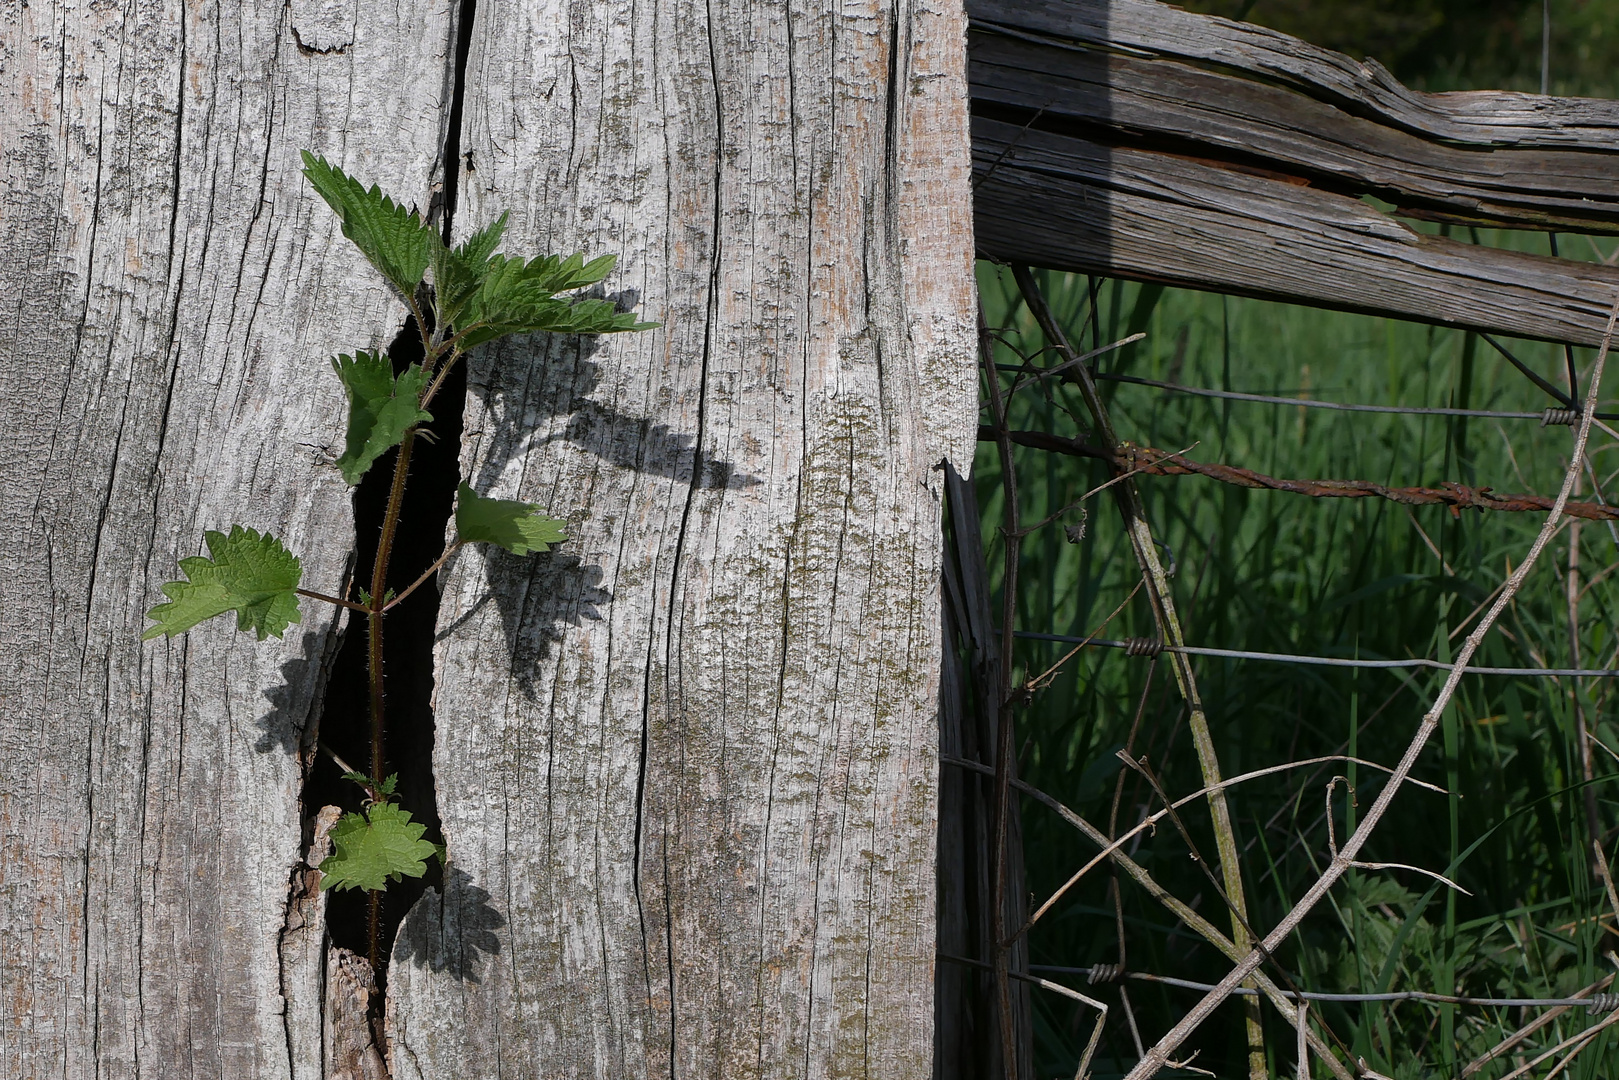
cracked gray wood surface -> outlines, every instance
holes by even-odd
[[[1586,345],[1597,344],[1619,273],[1614,267],[1472,245],[1419,233],[1408,224],[1350,198],[1188,159],[975,118],[972,126],[979,185],[976,222],[982,252],[1042,266],[1192,287]]]
[[[479,491],[533,500],[569,522],[570,540],[555,555],[521,560],[464,548],[445,582],[438,663],[436,776],[451,869],[445,897],[430,894],[409,917],[394,952],[389,991],[395,1076],[748,1077],[930,1076],[934,929],[941,458],[969,463],[976,402],[962,13],[956,3],[860,0],[843,5],[679,1],[668,5],[539,3],[529,10],[480,4],[469,66],[458,233],[511,208],[511,247],[624,255],[609,283],[664,329],[606,340],[525,342],[472,358],[463,473]]]
[[[1554,97],[1503,91],[1423,92],[1407,88],[1373,58],[1359,60],[1257,24],[1197,13],[1157,0],[970,0],[970,14],[975,23],[1007,25],[1038,35],[1100,44],[1128,55],[1182,60],[1238,72],[1342,106],[1353,115],[1373,117],[1391,125],[1438,140],[1481,147],[1560,148],[1610,148],[1619,132],[1619,109],[1608,99]]]
[[[969,76],[974,102],[975,224],[980,254],[1000,260],[1584,345],[1599,342],[1619,269],[1469,243],[1423,232],[1402,216],[1479,227],[1619,232],[1619,185],[1614,184],[1619,102],[1487,91],[1431,94],[1407,90],[1373,61],[1359,61],[1262,27],[1193,13],[1151,0],[972,0]],[[1394,203],[1399,211],[1386,214],[1361,199],[1368,195]]]
[[[446,113],[441,99],[448,67],[449,19],[437,4],[178,4],[12,4],[0,18],[0,391],[2,480],[0,484],[0,703],[0,1077],[291,1077],[293,1060],[321,1052],[286,1015],[286,1000],[320,988],[285,984],[320,965],[289,964],[279,955],[300,854],[299,747],[331,640],[331,611],[306,603],[303,624],[262,645],[217,619],[172,642],[138,640],[180,557],[202,553],[203,530],[241,524],[275,532],[303,557],[307,586],[335,590],[354,541],[348,490],[319,448],[340,443],[344,395],[325,365],[330,352],[388,342],[403,315],[300,179],[298,150],[305,147],[425,205]]]

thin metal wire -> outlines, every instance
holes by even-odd
[[[1525,419],[1557,424],[1577,422],[1577,410],[1516,411],[1371,405],[1333,402],[1192,387],[1121,374],[1095,373],[1096,379],[1146,386],[1168,391],[1196,396],[1339,411],[1390,414],[1448,416],[1493,419]],[[1619,413],[1597,412],[1596,417],[1607,420],[1619,420]],[[1031,370],[1021,365],[1004,365],[1009,368],[1020,371]],[[1563,418],[1564,412],[1573,415],[1569,421]]]
[[[1452,665],[1424,658],[1373,660],[1314,656],[1193,646],[1174,647],[1148,639],[1133,639],[1116,640],[1078,637],[1017,630],[1014,636],[1023,639],[1124,649],[1128,655],[1146,656],[1164,652],[1179,652],[1192,655],[1334,667],[1372,669],[1405,669],[1418,668],[1450,672]],[[1465,674],[1498,675],[1518,677],[1578,677],[1619,678],[1619,669],[1525,668],[1470,666],[1464,669]]]
[[[1536,385],[1566,407],[1574,407],[1574,401],[1570,394],[1563,392],[1527,366],[1509,350],[1488,333],[1479,332],[1479,337],[1493,348]]]
[[[1601,993],[1588,997],[1540,998],[1505,998],[1458,996],[1419,991],[1372,993],[1333,993],[1281,990],[1282,995],[1293,1000],[1333,1002],[1393,1002],[1406,1001],[1487,1007],[1584,1007],[1594,1014],[1619,1009],[1619,994]],[[1030,964],[1030,972],[1082,975],[1093,985],[1121,979],[1150,982],[1191,990],[1207,991],[1215,987],[1211,984],[1142,972],[1118,971],[1118,965],[1098,965],[1090,968],[1053,965]],[[1256,988],[1240,988],[1234,992],[1243,995],[1259,994]]]
[[[1091,373],[1097,379],[1152,387],[1162,391],[1211,398],[1347,412],[1509,420],[1538,420],[1541,425],[1577,425],[1583,417],[1572,398],[1532,371],[1489,335],[1480,336],[1560,405],[1536,411],[1523,411],[1366,405],[1206,389],[1126,375]],[[1155,657],[1166,651],[1219,658],[1342,668],[1456,670],[1456,666],[1424,658],[1380,660],[1314,656],[1190,646],[1172,647],[1155,638],[1099,639],[1014,630],[1012,638],[1123,649],[1127,655]],[[1291,1001],[1304,1002],[1357,1003],[1407,1002],[1493,1008],[1588,1009],[1592,1015],[1619,1010],[1619,994],[1609,993],[1563,998],[1500,998],[1448,995],[1414,990],[1379,993],[1331,993],[1294,990],[1279,991]],[[1034,973],[1082,976],[1092,987],[1118,980],[1150,982],[1207,993],[1218,985],[1123,969],[1121,940],[1121,963],[1080,967],[1034,964],[1007,975],[1076,998],[1077,991],[1030,977]],[[1519,677],[1619,678],[1619,669],[1464,667],[1462,673]],[[1020,364],[995,364],[994,368],[1018,375],[1012,381],[1013,391],[1059,373],[1081,361],[1043,368],[1031,362],[1047,350],[1041,350]],[[992,970],[985,962],[940,953],[939,960]],[[1592,419],[1619,420],[1619,413],[1595,412]],[[1234,993],[1250,997],[1261,992],[1245,986]],[[1098,353],[1130,343],[1126,340],[1098,349]],[[1096,282],[1090,279],[1094,318]],[[1598,491],[1598,503],[1607,505]]]

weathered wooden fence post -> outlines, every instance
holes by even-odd
[[[203,530],[241,523],[272,529],[305,556],[308,579],[336,587],[354,539],[348,490],[318,448],[341,440],[342,389],[325,368],[326,356],[400,322],[395,304],[298,177],[300,146],[326,154],[378,183],[427,198],[443,130],[445,79],[420,79],[454,56],[443,5],[356,3],[349,12],[300,3],[12,6],[0,35],[0,152],[5,164],[0,219],[0,552],[0,986],[0,1076],[289,1077],[297,1061],[320,1063],[320,1028],[298,1023],[318,1008],[319,983],[288,978],[281,951],[292,875],[301,851],[299,735],[315,713],[322,666],[335,641],[330,610],[310,605],[286,641],[257,644],[221,619],[173,642],[140,642],[145,616],[179,557],[196,554]]]
[[[296,173],[305,146],[427,209],[443,179],[442,146],[458,144],[456,235],[511,207],[513,248],[622,253],[613,283],[665,329],[625,340],[529,342],[474,358],[462,461],[466,475],[569,517],[572,540],[558,557],[530,565],[463,554],[446,576],[436,674],[436,787],[451,859],[445,887],[411,912],[395,949],[384,1026],[395,1076],[926,1076],[932,1055],[941,459],[969,467],[975,415],[969,163],[962,13],[958,2],[580,4],[306,5],[158,5],[126,10],[21,8],[7,17],[0,146],[7,167],[0,233],[3,597],[0,690],[0,1076],[322,1076],[320,964],[306,950],[319,905],[288,921],[309,817],[299,793],[336,621],[313,605],[285,644],[255,644],[218,622],[168,644],[138,642],[158,587],[204,529],[238,523],[273,529],[304,556],[308,584],[336,589],[355,539],[347,489],[319,450],[337,440],[342,394],[324,359],[373,335],[383,345],[403,318]],[[462,130],[450,132],[458,31],[470,36]]]
[[[471,41],[458,229],[514,206],[511,234],[538,248],[623,252],[614,280],[663,331],[631,338],[530,343],[481,357],[472,365],[463,471],[489,490],[537,501],[572,519],[567,557],[536,565],[463,558],[446,583],[438,660],[436,769],[447,841],[465,887],[414,913],[400,943],[428,963],[395,962],[393,1000],[404,1076],[519,1071],[564,1076],[925,1077],[931,1068],[940,530],[941,458],[969,462],[976,397],[962,13],[954,4],[627,4],[480,6]],[[486,893],[507,921],[498,956],[470,955],[464,943],[486,913]]]

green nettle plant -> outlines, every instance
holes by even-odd
[[[301,563],[277,538],[242,526],[204,534],[210,556],[181,559],[179,566],[188,579],[163,585],[168,601],[151,609],[144,639],[180,634],[214,616],[236,611],[238,629],[264,639],[300,621],[299,595],[361,612],[367,617],[370,708],[370,772],[345,771],[365,792],[364,811],[345,813],[330,832],[335,852],[321,863],[322,888],[366,889],[370,899],[370,953],[377,964],[380,895],[390,881],[425,875],[429,859],[446,857],[444,847],[422,839],[426,828],[394,801],[398,774],[383,777],[387,731],[383,691],[383,625],[386,615],[423,584],[465,543],[491,543],[518,555],[544,551],[565,539],[562,522],[541,514],[533,503],[482,497],[462,482],[455,507],[456,538],[424,573],[397,593],[387,584],[390,558],[400,519],[414,439],[421,425],[434,420],[428,408],[453,366],[472,348],[506,336],[527,333],[597,334],[654,328],[606,300],[557,296],[604,280],[617,259],[547,256],[526,261],[496,252],[507,221],[505,214],[451,250],[432,227],[374,187],[368,189],[323,159],[303,152],[304,175],[342,220],[342,231],[401,296],[420,332],[424,359],[399,373],[385,353],[361,351],[331,361],[349,401],[345,450],[336,463],[349,485],[356,485],[388,450],[399,447],[370,581],[350,598],[303,589]]]

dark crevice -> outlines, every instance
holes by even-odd
[[[384,685],[387,719],[386,760],[372,769],[369,760],[368,634],[365,615],[349,610],[316,730],[323,747],[308,773],[301,801],[306,820],[305,850],[312,842],[313,818],[322,806],[335,805],[346,811],[362,810],[364,791],[343,777],[332,753],[357,770],[380,776],[398,773],[398,802],[426,827],[425,839],[443,843],[433,766],[435,724],[431,704],[435,682],[433,651],[440,597],[436,579],[426,583],[386,616]],[[430,408],[435,420],[421,428],[412,450],[409,476],[389,566],[389,586],[401,590],[441,556],[459,479],[459,459],[467,381],[464,362],[448,373]],[[475,0],[460,0],[454,29],[455,51],[442,161],[443,183],[429,210],[449,243],[457,204],[465,78]],[[365,580],[374,561],[398,453],[397,448],[376,461],[353,493],[355,582]],[[442,888],[443,866],[430,860],[426,876],[394,883],[382,896],[379,954],[383,959],[370,1009],[372,1026],[381,1029],[387,990],[387,962],[403,918],[428,888]],[[369,952],[369,896],[358,889],[328,895],[326,921],[330,945],[364,956]],[[423,360],[424,350],[415,317],[409,317],[387,350],[396,374]]]
[[[291,29],[296,47],[301,54],[314,56],[318,55],[322,56],[337,54],[345,54],[349,43],[320,47],[309,45],[304,42],[296,24]]]
[[[450,109],[447,124],[442,166],[444,171],[443,188],[443,238],[447,244],[451,239],[451,228],[458,205],[459,179],[463,156],[461,136],[467,67],[470,53],[471,33],[475,17],[476,0],[460,0],[455,31],[456,43]],[[469,153],[466,162],[468,172],[472,171]]]
[[[438,588],[430,581],[388,614],[385,623],[385,695],[387,714],[387,759],[378,772],[399,774],[399,802],[427,829],[426,838],[442,843],[432,763],[434,720],[430,704],[434,681],[432,648],[439,603]],[[459,475],[459,448],[466,383],[464,366],[456,365],[430,408],[436,420],[425,426],[413,449],[409,480],[390,564],[389,580],[396,589],[414,580],[441,554]],[[359,771],[368,770],[369,726],[366,619],[350,610],[320,720],[320,742]],[[353,493],[357,577],[364,578],[374,559],[397,454],[397,449],[378,459]],[[326,923],[332,944],[364,956],[368,950],[368,896],[361,890],[349,890],[329,894]],[[317,756],[305,788],[305,810],[310,816],[326,804],[352,811],[360,810],[364,793],[359,786],[345,779],[329,753]],[[380,955],[388,956],[401,919],[426,888],[439,886],[442,867],[430,861],[427,876],[392,884],[383,896]],[[420,335],[412,317],[387,350],[397,372],[422,359]],[[377,974],[379,990],[386,986],[386,968]]]

